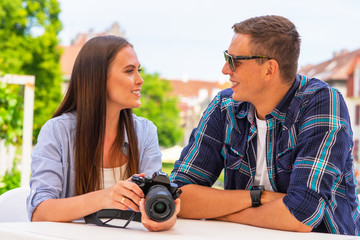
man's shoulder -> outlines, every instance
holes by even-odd
[[[323,109],[334,109],[338,106],[340,106],[341,113],[347,115],[347,109],[345,100],[341,92],[336,88],[323,81],[316,78],[312,78],[301,76],[301,80],[297,90],[296,91],[294,96],[294,100],[292,103],[293,109],[297,109],[299,110],[307,106],[321,106],[326,107]]]
[[[220,99],[222,99],[231,98],[232,100],[233,90],[230,88],[226,88],[228,89],[221,90],[218,95],[219,95]]]
[[[311,78],[306,76],[300,75],[298,75],[298,79],[300,80],[300,83],[295,95],[296,97],[300,97],[311,96],[319,93],[320,92],[332,90],[338,92],[340,91],[327,83],[319,79],[315,78]]]

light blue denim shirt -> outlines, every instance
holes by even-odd
[[[32,175],[30,182],[31,192],[27,199],[27,207],[29,219],[32,220],[32,215],[37,206],[45,200],[71,197],[75,195],[75,178],[76,174],[75,169],[74,152],[76,129],[76,112],[62,114],[47,121],[42,128],[38,137],[38,141],[32,152],[32,161],[31,165]],[[144,172],[147,177],[151,177],[154,172],[161,170],[162,166],[161,155],[158,142],[157,129],[155,125],[149,120],[133,115],[135,129],[138,140],[138,147],[140,156],[139,173]],[[124,148],[129,143],[125,133],[125,139]],[[128,154],[125,150],[123,154]]]

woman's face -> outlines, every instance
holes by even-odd
[[[111,109],[120,110],[128,108],[137,108],[141,106],[140,98],[141,94],[140,93],[141,87],[144,81],[140,75],[140,64],[138,60],[137,56],[134,50],[131,46],[127,46],[120,50],[113,61],[109,66],[107,80],[107,109]]]

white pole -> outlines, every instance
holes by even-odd
[[[25,84],[24,103],[23,127],[23,136],[22,153],[21,182],[21,186],[29,186],[30,180],[31,166],[30,168],[31,162],[32,141],[33,123],[33,119],[34,99],[35,77],[32,76],[32,79],[29,78],[29,81]]]
[[[35,76],[7,75],[3,76],[5,77],[0,78],[0,81],[4,82],[8,84],[17,84],[25,86],[24,97],[24,105],[23,128],[23,136],[22,151],[21,172],[21,186],[28,186],[30,181],[31,165],[32,138],[33,124],[34,95],[35,81]]]

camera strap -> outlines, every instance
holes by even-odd
[[[86,223],[89,224],[94,224],[98,226],[107,227],[122,228],[126,228],[128,224],[132,221],[141,222],[141,214],[142,213],[129,210],[123,211],[124,210],[112,209],[103,209],[99,211],[91,214],[84,217]],[[123,225],[125,226],[120,226],[109,224],[107,223],[113,220],[114,219],[118,219],[129,220]],[[109,219],[104,222],[99,218],[107,218]]]

